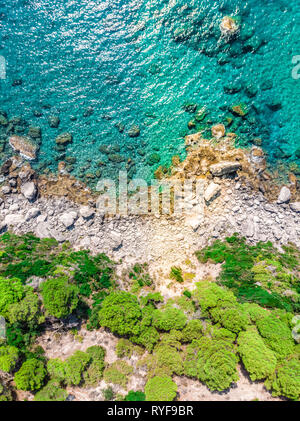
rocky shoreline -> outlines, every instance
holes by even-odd
[[[90,198],[89,204],[77,204],[64,197],[39,197],[35,181],[30,181],[25,177],[18,192],[6,184],[2,187],[0,203],[0,225],[1,233],[11,230],[19,234],[32,232],[40,238],[53,237],[59,242],[68,241],[77,249],[89,249],[94,253],[104,252],[116,260],[120,259],[131,264],[135,261],[148,262],[153,270],[163,270],[166,274],[173,264],[181,263],[198,249],[204,246],[212,239],[220,238],[238,232],[247,238],[249,242],[270,241],[279,246],[291,242],[300,247],[300,221],[299,202],[290,203],[289,194],[285,195],[287,188],[280,192],[281,199],[274,203],[270,203],[261,192],[255,192],[235,178],[216,177],[212,180],[206,180],[205,194],[210,201],[205,201],[204,215],[187,216],[175,216],[169,215],[157,217],[153,216],[105,216],[96,208],[95,201]],[[197,210],[200,202],[191,191],[191,208]]]

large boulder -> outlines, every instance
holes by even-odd
[[[204,198],[206,202],[210,202],[215,198],[216,198],[219,193],[220,193],[221,189],[220,185],[217,184],[213,182],[211,182],[205,191],[204,196]]]
[[[285,186],[283,186],[280,191],[277,201],[278,204],[288,203],[291,197],[291,193],[289,189]]]
[[[221,176],[233,173],[240,169],[242,165],[238,162],[228,161],[224,161],[219,163],[210,165],[209,169],[213,176]]]
[[[89,219],[93,217],[95,213],[95,212],[91,207],[87,206],[81,206],[81,208],[79,210],[80,215],[85,219]]]
[[[21,185],[21,192],[25,198],[31,201],[35,199],[37,194],[37,188],[34,182],[30,181],[32,182],[27,182]]]
[[[73,226],[73,225],[76,220],[78,216],[77,212],[73,211],[69,211],[71,212],[65,212],[60,218],[60,222],[67,228],[71,228],[69,227]]]

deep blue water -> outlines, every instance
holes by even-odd
[[[55,149],[55,137],[62,132],[72,132],[74,139],[65,152],[67,157],[76,157],[72,173],[83,178],[85,173],[94,173],[100,168],[104,176],[115,176],[118,170],[125,167],[128,160],[131,176],[151,177],[155,168],[162,164],[169,166],[172,155],[185,153],[183,136],[191,131],[186,125],[194,116],[183,109],[185,102],[197,103],[199,108],[206,106],[207,116],[194,130],[234,117],[233,125],[228,130],[238,132],[240,144],[247,147],[259,136],[272,164],[279,159],[300,164],[300,130],[300,80],[292,79],[292,57],[300,54],[300,8],[298,0],[250,0],[246,1],[178,0],[63,0],[1,0],[0,13],[1,36],[0,41],[0,55],[5,57],[7,64],[7,79],[0,81],[0,108],[6,111],[9,117],[22,116],[28,124],[42,127],[42,141],[37,165],[55,170],[63,154]],[[229,44],[220,38],[219,21],[227,15],[241,18],[241,29],[239,37]],[[230,106],[245,102],[249,111],[247,118],[236,118],[229,112]],[[122,163],[109,161],[108,155],[99,151],[100,145],[110,145],[110,153],[121,156]],[[48,115],[60,115],[60,128],[49,128]],[[130,138],[127,132],[134,123],[140,127],[140,137]],[[11,151],[7,143],[0,157],[3,161]],[[6,129],[2,129],[1,140],[5,146]],[[153,153],[160,155],[160,162],[153,162]],[[125,128],[122,134],[116,126],[121,123]],[[16,129],[26,134],[26,125]],[[94,113],[84,117],[90,106]],[[228,93],[232,89],[239,92]]]

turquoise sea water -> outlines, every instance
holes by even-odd
[[[114,177],[120,169],[128,168],[131,176],[142,176],[149,179],[160,164],[169,165],[172,155],[179,154],[184,157],[184,135],[193,132],[186,125],[194,116],[182,107],[187,103],[197,103],[199,109],[205,106],[207,113],[205,118],[194,130],[233,118],[233,123],[228,130],[238,132],[240,145],[250,146],[255,138],[260,137],[271,163],[279,159],[300,164],[300,80],[292,79],[292,57],[300,54],[300,8],[298,0],[250,0],[246,1],[178,0],[50,0],[0,0],[0,55],[6,58],[7,78],[0,81],[0,108],[6,111],[9,117],[20,116],[26,121],[14,127],[15,133],[26,134],[30,125],[42,127],[42,138],[37,167],[56,170],[58,160],[68,157],[77,158],[71,169],[73,174],[85,180],[88,172]],[[219,21],[226,15],[235,16],[241,19],[241,32],[235,40],[228,42],[220,37]],[[64,152],[56,150],[55,137],[62,132],[72,132],[73,141]],[[248,113],[245,118],[234,117],[230,112],[231,106],[242,103],[247,105]],[[0,129],[3,151],[0,155],[2,162],[11,151],[7,143],[7,126]],[[49,128],[48,119],[50,115],[60,115],[59,128]],[[133,138],[127,135],[132,124],[140,127],[140,136]]]

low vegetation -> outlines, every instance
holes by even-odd
[[[103,379],[108,386],[101,391],[103,400],[148,401],[163,400],[172,401],[180,394],[173,376],[185,376],[203,383],[212,391],[225,391],[239,380],[238,367],[240,363],[253,381],[263,381],[272,394],[297,401],[300,396],[300,346],[296,341],[294,316],[300,309],[300,251],[290,244],[280,252],[270,243],[247,244],[246,240],[235,235],[222,241],[218,240],[195,254],[201,263],[211,262],[222,265],[220,275],[215,281],[195,279],[194,286],[180,295],[167,300],[158,292],[145,264],[137,264],[117,278],[115,268],[116,264],[103,254],[92,256],[86,251],[74,251],[67,243],[59,244],[55,240],[39,239],[29,234],[22,236],[6,233],[0,237],[0,315],[6,324],[6,337],[0,340],[0,401],[16,399],[18,391],[30,392],[35,401],[65,401],[68,395],[67,388],[75,386],[87,388],[96,387]],[[88,330],[104,329],[118,337],[115,350],[117,359],[108,364],[104,347],[95,345],[83,350],[76,350],[66,358],[47,358],[43,348],[37,345],[38,338],[52,325],[61,324],[61,334],[71,330],[68,324],[71,318],[78,320]],[[130,390],[130,378],[140,370],[146,373],[144,390]],[[170,277],[179,282],[183,282],[181,269],[173,266]]]

